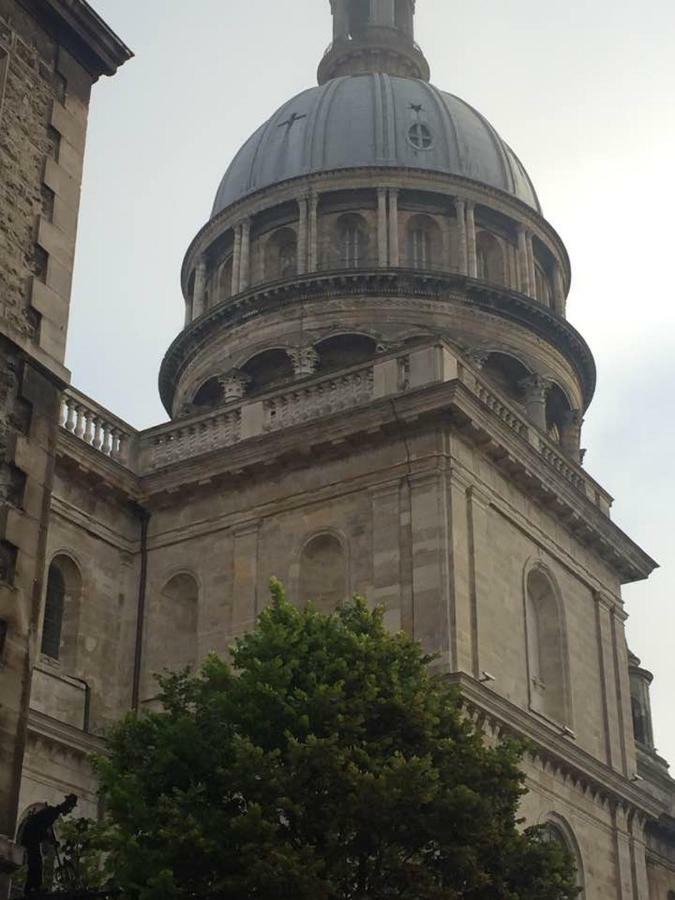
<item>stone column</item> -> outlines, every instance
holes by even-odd
[[[525,403],[527,415],[531,422],[543,432],[547,432],[546,400],[552,384],[549,380],[538,375],[533,375],[521,381],[521,386],[525,392]]]
[[[563,317],[566,312],[566,299],[564,282],[562,270],[560,264],[555,261],[552,274],[553,288],[553,299],[555,312]]]
[[[533,244],[533,236],[531,232],[527,232],[526,237],[528,267],[530,290],[530,296],[535,299],[537,299],[537,292],[536,271]]]
[[[240,291],[244,291],[249,286],[250,280],[250,237],[251,223],[250,219],[246,219],[241,225],[241,250],[239,288]]]
[[[457,221],[457,229],[459,244],[459,273],[465,275],[469,275],[468,260],[467,229],[466,226],[466,204],[464,200],[457,198],[455,201],[455,206]]]
[[[224,401],[227,403],[243,399],[247,386],[250,381],[250,377],[238,369],[233,369],[218,378],[219,383],[222,388]]]
[[[398,267],[400,263],[399,238],[398,199],[399,193],[399,189],[389,189],[389,264],[393,267]]]
[[[476,234],[475,215],[475,206],[473,202],[469,202],[466,207],[467,254],[468,272],[469,276],[473,278],[478,278]]]
[[[308,271],[313,272],[317,271],[318,267],[318,210],[319,196],[313,192],[309,198],[309,258]]]
[[[525,228],[522,225],[518,227],[518,264],[519,286],[521,293],[531,296],[530,274],[528,252],[528,236]]]
[[[192,305],[193,319],[199,318],[205,311],[205,295],[206,289],[207,267],[206,260],[202,256],[198,262],[195,271]]]
[[[289,357],[293,365],[295,377],[305,377],[315,374],[319,363],[319,355],[313,347],[309,346],[310,347],[294,348],[287,351]]]
[[[258,612],[257,582],[258,578],[259,522],[255,521],[243,525],[234,529],[232,533],[232,590],[231,627],[232,635],[239,635],[250,630],[254,626]]]
[[[565,413],[563,424],[561,431],[561,446],[564,452],[578,464],[581,460],[580,450],[581,436],[581,431],[583,424],[583,415],[580,410],[571,410]]]
[[[378,188],[377,192],[378,204],[378,265],[386,268],[388,260],[388,238],[387,207],[387,188]]]
[[[385,608],[385,625],[393,632],[401,631],[402,625],[401,600],[401,540],[400,483],[395,481],[372,490],[373,587],[372,602]]]
[[[298,201],[299,214],[298,233],[297,256],[297,271],[299,275],[305,274],[307,267],[308,233],[308,202],[307,197],[300,197]]]
[[[233,255],[232,278],[232,296],[239,294],[240,276],[241,250],[242,240],[242,230],[241,225],[236,225],[234,229],[234,242]]]

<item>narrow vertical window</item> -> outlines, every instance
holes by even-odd
[[[368,239],[364,223],[360,216],[350,215],[343,218],[339,223],[339,246],[340,266],[346,268],[357,268],[366,264]]]
[[[45,611],[42,638],[41,653],[55,660],[59,660],[61,653],[61,642],[65,604],[66,587],[64,576],[59,567],[54,562],[49,569]]]
[[[568,713],[564,634],[562,620],[557,598],[552,583],[542,569],[535,569],[528,575],[526,587],[526,620],[528,663],[530,686],[530,704],[532,709],[558,723],[568,724]]]

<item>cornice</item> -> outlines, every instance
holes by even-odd
[[[215,241],[244,218],[251,217],[311,192],[326,193],[339,189],[364,189],[375,175],[379,177],[378,186],[384,187],[427,190],[446,193],[449,200],[459,191],[468,198],[488,206],[493,199],[496,208],[519,224],[524,224],[545,237],[553,247],[563,267],[567,292],[571,287],[571,262],[563,240],[553,226],[539,213],[523,201],[509,193],[474,180],[433,170],[387,166],[369,166],[340,169],[326,170],[295,177],[261,189],[239,200],[210,220],[202,227],[188,247],[181,270],[181,283],[184,296],[187,296],[189,278],[199,256]]]
[[[30,710],[28,718],[28,732],[34,736],[58,744],[65,749],[79,756],[89,757],[93,754],[102,752],[105,744],[101,738],[83,731],[35,710]]]
[[[133,53],[85,0],[19,0],[33,14],[50,23],[56,38],[68,48],[95,80],[102,75],[112,76],[126,62],[133,57]]]
[[[585,405],[590,405],[596,386],[596,368],[590,348],[578,331],[566,320],[538,302],[516,291],[488,286],[483,282],[460,275],[443,272],[416,272],[408,269],[373,268],[361,270],[341,270],[306,274],[293,280],[258,286],[220,303],[181,332],[169,347],[160,368],[159,389],[164,407],[171,413],[176,384],[185,368],[200,351],[214,341],[220,339],[224,330],[258,316],[266,315],[297,305],[324,300],[328,297],[361,296],[380,296],[430,299],[445,303],[468,304],[505,321],[510,321],[530,330],[557,348],[570,360],[577,372],[582,387]]]
[[[542,764],[563,780],[570,781],[582,792],[604,805],[619,805],[652,819],[658,819],[664,812],[663,806],[633,782],[600,761],[577,745],[572,737],[562,734],[468,675],[454,672],[446,677],[460,688],[462,701],[473,722],[496,739],[511,737],[525,738],[532,743],[526,755],[532,764]]]
[[[127,467],[98,451],[63,428],[59,428],[56,449],[57,463],[71,469],[75,469],[79,475],[89,480],[92,487],[98,490],[104,487],[116,501],[124,504],[139,502],[141,494],[137,477]]]

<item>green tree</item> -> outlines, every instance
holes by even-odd
[[[516,813],[525,787],[519,767],[522,749],[511,741],[489,748],[461,715],[459,695],[429,669],[430,659],[408,636],[386,632],[380,611],[372,611],[358,598],[330,616],[288,604],[280,584],[272,582],[273,603],[260,617],[257,629],[236,642],[230,664],[211,656],[197,677],[185,673],[161,679],[162,712],[128,717],[108,737],[109,754],[95,761],[107,815],[102,842],[114,879],[128,897],[152,900],[209,896],[231,900],[390,900],[565,900],[576,896],[573,867],[563,850],[535,830],[519,830]]]

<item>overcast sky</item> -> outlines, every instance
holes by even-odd
[[[670,0],[472,0],[418,0],[417,37],[431,63],[433,82],[476,106],[515,149],[534,180],[547,217],[560,232],[571,255],[574,277],[568,316],[591,344],[599,367],[599,387],[584,430],[588,470],[617,497],[613,518],[664,567],[647,583],[627,588],[630,645],[656,675],[653,700],[658,748],[675,763],[675,645],[675,553],[672,548],[675,502],[672,458],[675,445],[675,299],[673,295],[675,120],[675,4]],[[68,356],[75,385],[139,428],[166,419],[157,395],[157,373],[164,350],[180,328],[184,313],[178,278],[183,255],[192,237],[207,219],[218,183],[237,148],[282,102],[315,82],[316,65],[332,34],[328,0],[93,0],[95,7],[137,54],[114,79],[102,81],[95,89],[90,124]]]

